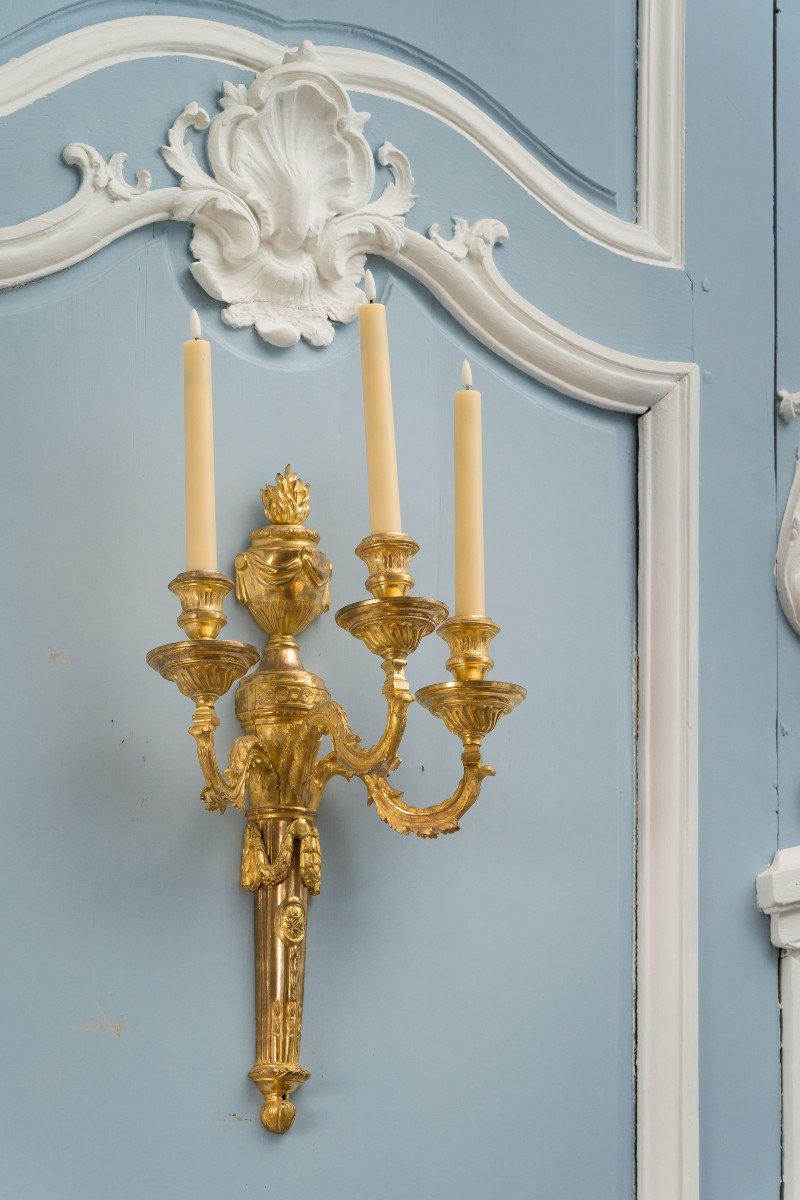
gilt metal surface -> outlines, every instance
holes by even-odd
[[[234,584],[223,575],[186,572],[169,584],[183,605],[179,623],[189,638],[159,647],[149,653],[147,662],[195,702],[190,732],[194,738],[205,785],[201,796],[208,810],[247,809],[240,882],[255,895],[256,1062],[249,1074],[263,1095],[262,1122],[273,1133],[287,1132],[296,1114],[290,1096],[310,1075],[300,1062],[309,896],[320,892],[322,863],[316,813],[326,784],[334,776],[361,778],[381,820],[400,833],[430,838],[457,831],[459,819],[477,799],[484,778],[494,773],[481,759],[481,740],[526,696],[523,687],[484,678],[492,665],[487,646],[499,628],[486,617],[448,618],[443,602],[409,594],[414,583],[407,566],[419,546],[405,534],[370,535],[355,550],[368,567],[367,587],[373,597],[348,605],[336,614],[337,621],[382,661],[387,711],[384,730],[373,746],[363,747],[343,708],[331,698],[323,681],[302,666],[295,637],[328,609],[332,564],[318,547],[319,535],[304,526],[309,510],[309,488],[287,467],[261,494],[269,524],[251,534],[251,546],[236,558],[236,594],[268,636],[263,656],[251,645],[218,638],[225,621],[221,602]],[[398,753],[412,696],[405,675],[407,660],[425,636],[437,630],[450,646],[449,667],[456,679],[422,688],[416,698],[462,741],[462,776],[451,797],[428,807],[409,806],[388,779],[399,763]],[[244,733],[234,742],[225,768],[221,770],[215,752],[216,702],[239,678],[235,709]],[[327,737],[331,750],[321,751]]]

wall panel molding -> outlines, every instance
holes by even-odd
[[[562,181],[501,126],[464,95],[426,71],[379,53],[335,46],[318,47],[322,62],[346,88],[417,107],[458,132],[510,175],[525,190],[576,232],[612,251],[645,262],[678,268],[683,262],[683,158],[684,0],[640,0],[640,21],[637,170],[638,180],[637,219],[629,222],[593,204]],[[175,16],[143,15],[93,24],[54,39],[0,66],[0,116],[11,113],[79,79],[117,63],[178,54],[210,59],[258,73],[278,64],[287,48],[248,30],[216,21]]]
[[[508,236],[500,220],[455,221],[452,236],[434,225],[428,237],[404,227],[404,204],[414,202],[401,155],[390,146],[395,178],[377,202],[385,227],[366,219],[362,194],[325,219],[354,218],[337,229],[331,250],[356,298],[367,252],[384,256],[427,288],[466,330],[499,356],[543,384],[578,400],[639,418],[639,454],[638,929],[637,1172],[639,1200],[698,1200],[697,823],[698,432],[700,375],[695,364],[644,359],[592,342],[553,320],[513,290],[495,266],[492,249]],[[329,103],[339,104],[347,86],[421,105],[444,88],[463,108],[468,102],[435,80],[420,93],[411,68],[365,52],[322,47],[317,65],[307,52],[291,54],[283,67],[284,50],[253,34],[214,22],[183,18],[143,17],[110,22],[57,39],[0,69],[0,96],[7,112],[20,105],[25,88],[38,96],[112,62],[165,53],[190,53],[266,72],[249,88],[230,88],[214,136],[227,137],[226,115],[250,120],[259,96],[268,96],[279,71],[294,72],[293,81],[313,89],[325,78]],[[106,161],[90,147],[75,142],[65,153],[84,173],[78,194],[62,207],[0,233],[0,277],[6,287],[70,266],[131,229],[167,219],[190,220],[199,228],[198,214],[217,188],[237,198],[235,180],[206,178],[207,198],[197,205],[198,177],[183,187],[152,189],[144,172],[132,184],[123,179],[121,154]],[[642,37],[649,50],[651,89],[662,90],[677,53],[680,5],[652,3]],[[584,232],[619,252],[654,261],[654,235],[642,226],[617,222],[625,234],[650,239],[648,255]],[[681,226],[670,206],[683,194],[681,185],[648,212],[674,234]],[[362,152],[352,108],[339,113],[355,154]],[[649,147],[649,188],[666,165],[652,142]],[[198,106],[186,105],[182,118],[203,129],[210,121]],[[277,250],[298,233],[289,219],[277,223]],[[227,237],[234,228],[227,199],[219,210]],[[596,219],[616,220],[581,200]],[[192,243],[197,266],[209,249]],[[237,209],[243,229],[254,215]],[[674,36],[662,45],[661,21]],[[293,312],[302,312],[302,300],[293,298]],[[538,181],[548,173],[536,163]]]
[[[782,1166],[783,1200],[800,1200],[800,845],[777,851],[770,867],[759,875],[756,882],[758,908],[770,917],[770,934],[772,943],[780,952],[779,1000],[781,1013],[782,1126],[783,1162]]]

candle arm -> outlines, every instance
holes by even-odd
[[[244,806],[244,795],[250,771],[255,764],[266,765],[266,757],[257,737],[250,734],[240,736],[233,742],[225,771],[220,771],[216,753],[214,735],[217,722],[208,720],[193,723],[189,731],[195,740],[198,759],[206,785],[202,793],[202,798],[207,810],[224,812],[228,803],[241,810]]]
[[[393,788],[386,777],[373,774],[363,776],[369,799],[381,820],[402,835],[413,834],[428,839],[458,831],[460,818],[470,809],[479,797],[483,780],[495,774],[494,769],[481,761],[479,747],[466,747],[462,753],[462,776],[453,793],[444,801],[428,806],[407,805],[403,799],[403,793]]]
[[[318,796],[332,777],[341,776],[349,780],[355,776],[362,777],[370,773],[386,776],[400,764],[396,753],[406,729],[408,707],[414,699],[407,689],[396,688],[387,695],[387,711],[384,729],[377,741],[370,747],[362,747],[360,737],[354,733],[344,708],[334,701],[327,701],[308,722],[331,737],[332,750],[318,761],[315,770],[315,788]]]
[[[385,731],[373,746],[364,748],[352,730],[344,710],[334,702],[328,702],[314,717],[331,737],[334,748],[318,762],[315,773],[316,805],[326,784],[337,775],[349,780],[357,776],[365,785],[369,799],[382,821],[401,834],[413,833],[425,839],[458,831],[460,819],[478,799],[484,778],[494,775],[494,769],[481,761],[480,746],[466,745],[461,755],[462,776],[452,794],[443,801],[425,807],[404,803],[403,793],[391,786],[387,777],[400,763],[397,753],[405,732],[408,706],[413,697],[406,693],[390,699]]]

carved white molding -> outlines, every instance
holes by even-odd
[[[566,373],[558,360],[565,353],[585,359],[585,381],[577,397],[608,407],[629,408],[620,356],[562,329],[515,293],[496,271],[491,249],[508,235],[498,220],[484,219],[471,226],[457,218],[452,239],[433,226],[429,240],[404,228],[404,216],[415,201],[408,159],[388,143],[378,152],[381,163],[390,167],[394,179],[374,201],[374,160],[362,130],[368,114],[356,113],[340,83],[326,70],[313,46],[306,43],[246,86],[224,84],[219,113],[213,120],[194,102],[187,105],[168,132],[165,160],[181,179],[181,187],[150,190],[149,176],[142,172],[135,187],[121,177],[125,155],[115,154],[107,165],[92,147],[72,143],[63,156],[84,172],[79,192],[71,201],[48,214],[0,232],[0,287],[12,287],[66,267],[148,221],[175,219],[194,224],[192,275],[210,295],[227,304],[222,316],[232,326],[254,325],[263,338],[282,347],[304,338],[319,345],[333,338],[333,321],[348,322],[356,316],[367,252],[386,256],[424,283],[468,329],[508,360],[551,385],[561,387]],[[207,130],[211,175],[200,166],[185,138],[187,129]],[[634,408],[641,413],[663,395],[663,375],[655,373],[647,400]]]
[[[684,203],[685,189],[684,166],[685,78],[685,0],[639,0],[638,11],[637,182],[637,224],[648,233],[652,246],[661,249],[663,265],[682,267],[684,258]],[[657,263],[660,255],[651,251],[646,255],[633,255]]]
[[[101,249],[124,234],[142,226],[170,218],[172,205],[180,198],[180,188],[150,190],[150,175],[140,171],[136,187],[126,183],[122,174],[126,154],[114,154],[107,164],[96,149],[80,143],[72,143],[62,152],[65,161],[78,167],[83,175],[76,195],[57,208],[17,225],[0,228],[0,288],[14,287],[69,267]]]
[[[429,239],[404,227],[404,216],[414,202],[413,180],[406,156],[387,143],[378,154],[395,179],[372,201],[375,176],[372,154],[361,130],[368,115],[356,112],[340,83],[328,72],[313,47],[306,43],[246,86],[224,85],[220,113],[213,120],[194,102],[187,104],[169,131],[163,157],[181,179],[181,187],[150,190],[149,176],[142,172],[135,187],[121,177],[125,155],[115,154],[107,165],[94,148],[79,143],[68,145],[63,156],[84,172],[78,194],[63,206],[19,225],[0,230],[0,287],[13,287],[71,265],[138,226],[171,218],[194,224],[192,275],[211,296],[228,304],[222,317],[233,326],[254,325],[266,340],[284,347],[303,337],[317,344],[331,341],[334,321],[347,322],[355,318],[367,252],[385,256],[423,283],[463,325],[509,362],[553,387],[596,405],[642,414],[665,395],[665,369],[672,384],[686,373],[686,364],[661,364],[651,372],[639,360],[607,349],[560,326],[516,293],[499,274],[492,257],[493,246],[508,239],[503,223],[484,218],[471,227],[458,218],[451,239],[433,225]],[[203,171],[185,137],[187,129],[208,130],[208,155],[213,174]]]
[[[796,392],[792,393],[785,389],[778,390],[779,408],[779,416],[784,422],[789,423],[797,416],[800,411],[800,392]]]
[[[775,565],[776,585],[782,609],[787,619],[798,634],[800,634],[800,451],[798,453],[793,480],[780,529]]]
[[[657,362],[629,355],[584,338],[560,324],[519,295],[499,273],[492,255],[493,246],[508,239],[506,227],[495,219],[480,220],[471,227],[456,218],[456,234],[451,243],[441,236],[438,226],[432,226],[429,238],[407,229],[404,246],[392,259],[399,267],[419,280],[466,329],[503,359],[556,390],[596,406],[643,415],[685,384],[692,366],[678,362]]]
[[[331,343],[335,323],[352,322],[365,298],[360,288],[368,252],[394,258],[405,242],[404,217],[415,201],[409,160],[387,142],[377,154],[394,178],[374,201],[375,169],[373,154],[361,130],[370,114],[356,112],[340,82],[323,67],[315,48],[307,41],[298,50],[286,52],[281,63],[259,74],[249,86],[224,83],[219,114],[212,119],[195,101],[187,104],[169,130],[162,156],[181,181],[180,187],[151,190],[151,179],[144,171],[133,186],[121,175],[126,156],[118,152],[106,163],[97,150],[80,142],[69,145],[64,160],[79,167],[83,176],[77,195],[68,203],[36,219],[0,231],[0,287],[13,287],[63,268],[94,253],[111,240],[145,223],[169,219],[193,224],[191,274],[210,296],[225,303],[222,318],[234,328],[253,326],[266,341],[283,348],[304,339],[317,346]],[[188,130],[206,131],[210,174],[201,166],[185,137]]]
[[[389,146],[382,152],[395,180],[373,201],[374,166],[342,84],[306,51],[262,73],[249,88],[229,88],[223,95],[223,112],[213,121],[189,104],[170,133],[167,158],[182,177],[182,187],[151,189],[147,176],[126,184],[120,154],[106,162],[92,148],[73,144],[65,153],[84,173],[74,199],[44,216],[0,232],[0,279],[5,286],[42,276],[87,256],[130,229],[158,220],[188,220],[194,224],[195,276],[229,306],[232,323],[254,323],[268,340],[328,339],[331,319],[346,319],[357,302],[365,252],[382,254],[429,289],[464,327],[498,355],[546,385],[582,401],[639,417],[639,559],[637,1107],[637,1172],[639,1200],[699,1200],[697,1048],[697,561],[699,376],[694,364],[646,360],[598,345],[559,324],[516,293],[497,271],[492,250],[508,236],[501,221],[456,222],[451,236],[435,225],[427,238],[403,225],[413,183],[403,156]],[[209,127],[210,176],[189,156],[182,136],[188,126]],[[294,142],[285,162],[256,131],[276,120]],[[237,273],[247,254],[258,287],[244,295]],[[326,128],[332,161],[323,165],[311,147]],[[300,171],[288,181],[279,172],[296,160],[305,163],[314,185]],[[318,119],[307,126],[293,120],[313,111]],[[311,143],[295,137],[303,128]],[[304,287],[297,286],[299,260]]]
[[[783,1200],[800,1200],[800,845],[777,851],[770,867],[758,876],[756,883],[757,904],[760,910],[770,916],[771,943],[781,951],[780,976],[782,1104]]]
[[[691,366],[677,377],[674,364],[663,364],[666,393],[639,419],[639,588],[638,774],[637,1043],[637,1197],[641,1200],[699,1200],[698,921],[698,832],[697,819],[699,368]],[[649,363],[642,384],[649,391],[656,364]]]
[[[656,265],[680,267],[683,260],[683,160],[684,0],[639,0],[639,87],[637,125],[637,213],[635,221],[626,221],[592,203],[551,172],[502,127],[465,96],[427,72],[384,55],[337,46],[319,47],[321,62],[346,88],[407,104],[428,113],[469,140],[550,211],[583,236],[615,252]],[[259,73],[280,63],[286,48],[247,30],[215,21],[175,16],[143,15],[98,23],[56,38],[0,67],[0,115],[10,113],[86,75],[124,61],[179,54],[207,58]]]
[[[221,316],[232,327],[254,326],[264,339],[281,348],[294,344],[302,337],[316,346],[332,342],[334,324],[353,321],[364,298],[361,288],[367,251],[392,257],[402,247],[404,216],[416,200],[408,159],[387,142],[378,153],[381,164],[390,168],[393,180],[374,201],[375,171],[372,152],[361,130],[369,114],[355,112],[344,89],[321,65],[311,43],[304,43],[297,52],[287,52],[281,65],[259,74],[250,86],[225,84],[220,103],[222,112],[212,120],[196,103],[189,104],[169,131],[163,158],[181,178],[181,195],[171,206],[171,217],[194,224],[192,274],[208,294],[228,304]],[[208,156],[213,175],[204,171],[183,136],[187,128],[208,129]]]
[[[765,914],[770,916],[770,935],[773,946],[782,950],[800,951],[800,847],[791,847],[776,852],[771,866],[757,877],[756,890],[758,907]]]

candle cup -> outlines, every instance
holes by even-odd
[[[188,636],[186,640],[155,647],[147,656],[148,665],[177,686],[183,694],[194,701],[195,707],[190,732],[197,735],[220,724],[214,708],[217,700],[258,661],[259,653],[254,647],[241,642],[216,638],[227,621],[221,609],[223,601],[233,586],[232,580],[220,573],[189,571],[179,574],[168,586],[180,600],[182,611],[176,621]]]
[[[483,680],[494,664],[488,652],[489,645],[499,631],[499,627],[488,617],[481,615],[453,616],[439,627],[438,633],[446,642],[451,651],[445,667],[461,682]]]
[[[406,594],[413,586],[414,581],[407,569],[411,557],[418,552],[419,546],[408,534],[371,534],[356,547],[356,554],[367,566],[369,574],[365,585],[374,598],[347,605],[336,613],[336,623],[365,644],[370,651],[381,658],[386,677],[385,694],[409,694],[409,687],[404,673],[408,658],[418,647],[422,639],[434,631],[448,615],[447,607],[440,601]]]
[[[178,575],[167,587],[179,598],[182,610],[177,622],[191,640],[215,638],[227,622],[222,609],[223,601],[233,587],[232,581],[225,575],[217,572],[187,571]]]
[[[526,697],[526,690],[518,685],[485,678],[493,664],[488,652],[489,645],[500,629],[491,619],[482,615],[452,617],[441,625],[437,632],[447,643],[451,652],[447,665],[455,680],[429,685],[416,692],[416,700],[435,716],[442,720],[450,732],[459,737],[464,748],[462,759],[465,765],[479,766],[481,762],[481,745],[484,737],[494,729],[501,717],[511,712]],[[487,775],[495,773],[491,768],[482,766]]]
[[[372,535],[362,540],[356,548],[355,553],[367,566],[369,574],[365,584],[366,588],[377,599],[403,596],[414,587],[414,579],[408,570],[409,561],[420,549],[419,544],[404,533],[381,533]]]

